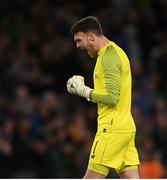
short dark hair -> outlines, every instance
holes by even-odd
[[[82,19],[81,19],[72,25],[71,30],[71,32],[73,35],[79,32],[85,32],[83,33],[89,32],[93,32],[97,35],[103,35],[102,29],[101,25],[99,21],[96,17],[92,16],[87,16],[89,17],[86,17]]]

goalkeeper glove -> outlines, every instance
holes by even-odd
[[[68,80],[67,84],[67,88],[68,92],[72,94],[76,94],[85,98],[88,100],[90,100],[90,96],[92,91],[92,89],[86,86],[85,85],[84,81],[84,77],[75,75],[76,76],[74,76]]]

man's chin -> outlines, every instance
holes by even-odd
[[[90,54],[88,55],[92,58],[96,58],[97,57],[96,53],[94,56],[94,54]]]
[[[93,58],[97,55],[92,54],[92,53],[87,51],[88,55],[92,58]]]
[[[94,57],[94,55],[90,53],[87,54],[92,58]]]

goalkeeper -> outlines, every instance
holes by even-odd
[[[74,40],[77,48],[84,49],[92,57],[97,57],[93,78],[94,82],[94,90],[86,86],[85,87],[84,78],[76,75],[70,78],[67,83],[67,89],[69,93],[81,96],[92,102],[97,103],[98,107],[98,126],[90,154],[88,167],[84,177],[85,179],[94,178],[103,178],[107,176],[111,168],[115,169],[121,178],[139,178],[138,167],[139,163],[138,154],[135,145],[135,137],[136,129],[133,118],[131,114],[131,72],[128,58],[124,51],[113,42],[107,39],[103,34],[100,23],[96,17],[89,16],[82,19],[73,24],[71,31],[74,36]]]

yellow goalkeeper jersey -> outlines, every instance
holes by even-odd
[[[135,132],[136,130],[135,124],[131,112],[131,87],[132,89],[131,80],[131,72],[129,60],[127,56],[123,50],[113,42],[111,40],[106,46],[102,47],[98,53],[97,61],[95,66],[93,78],[94,80],[94,88],[92,92],[91,99],[94,102],[98,104],[98,132],[102,131],[103,132],[121,133],[130,132]]]

